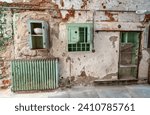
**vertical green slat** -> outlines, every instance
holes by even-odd
[[[26,71],[25,75],[26,73],[26,76],[27,80],[26,78],[27,85],[27,89],[25,90],[29,90],[30,89],[29,84],[31,83],[29,83],[28,70],[28,62],[29,61],[25,60]]]
[[[49,59],[48,63],[49,61],[49,78],[50,76],[49,88],[52,89],[52,80],[51,67],[51,61]]]
[[[17,85],[16,89],[17,91],[19,87],[19,83],[18,85],[19,81],[18,70],[18,64],[16,59],[15,64],[16,62],[15,67],[16,72],[15,70],[17,80],[16,78],[16,87]]]
[[[25,85],[24,90],[27,90],[28,85],[27,87],[27,82],[26,69],[27,69],[26,66],[26,61],[25,60],[21,63],[23,63],[24,69],[23,73],[25,78]]]
[[[35,65],[32,59],[31,61],[32,69],[32,73],[34,81],[34,91],[35,89],[36,91],[37,83],[35,76]]]
[[[46,62],[46,69],[47,81],[47,90],[49,87],[49,85],[50,81],[49,83],[50,78],[49,75],[50,77],[49,72],[49,65],[48,60],[44,62]]]
[[[52,78],[52,61],[50,61],[50,74],[49,72],[50,76],[50,86],[51,90],[53,88],[52,85],[52,81],[53,83]]]
[[[41,68],[41,60],[39,60],[39,68],[38,66],[39,70],[39,87],[40,91],[42,88],[41,79],[42,79],[41,76],[42,78],[41,73],[42,73]]]
[[[55,71],[55,59],[53,59],[53,79],[54,83],[53,86],[54,84],[53,88],[56,88],[56,84]]]
[[[43,76],[44,78],[43,73],[42,65],[43,63],[41,59],[40,62],[40,84],[41,88],[40,86],[41,90],[43,90]]]
[[[50,70],[51,74],[51,78],[52,82],[51,83],[52,89],[54,89],[54,85],[53,72],[53,59],[51,62],[51,72]]]
[[[32,90],[31,84],[32,82],[31,73],[29,63],[29,61],[27,61],[27,69],[28,67],[27,72],[28,80],[29,86],[28,84],[29,88],[28,90]]]
[[[41,73],[40,69],[41,70],[40,66],[41,68],[41,64],[39,59],[38,61],[38,70],[39,74],[38,79],[39,77],[38,86],[39,86],[38,89],[41,89],[40,82],[41,78],[40,80]]]
[[[26,60],[27,68],[27,72],[28,84],[28,90],[31,90],[31,75],[30,77],[31,72],[30,74],[29,62],[30,61]]]
[[[54,59],[53,72],[54,70],[54,79],[55,81],[54,80],[55,85],[54,85],[56,89],[56,59]]]
[[[31,60],[28,61],[29,65],[29,73],[28,73],[30,77],[30,82],[31,80],[30,84],[30,88],[32,88],[29,90],[33,90],[35,88],[33,86],[34,82],[33,84],[34,81],[32,73],[33,72],[31,64]]]
[[[23,90],[26,90],[26,83],[27,83],[26,79],[25,70],[26,70],[25,65],[25,61],[23,60],[21,60],[22,71],[22,75],[23,79],[22,78],[23,82]]]
[[[25,59],[22,63],[24,64],[24,70],[25,82],[26,82],[24,88],[25,86],[25,90],[29,89],[28,88],[28,85],[26,84],[28,84],[26,72],[27,70],[26,61]]]
[[[16,91],[16,81],[15,68],[15,63],[13,59],[12,64],[12,71],[13,83],[13,91]]]
[[[15,77],[16,79],[15,75],[15,73],[14,69],[15,71],[14,66],[14,61],[12,61],[11,64],[11,70],[12,82],[12,90],[15,91],[16,84],[15,83]]]
[[[36,84],[35,71],[35,66],[33,61],[31,60],[32,73],[33,79],[34,80],[33,84],[33,86],[34,84],[33,89],[36,90]]]
[[[50,64],[50,60],[47,61],[48,67],[48,72],[47,70],[48,78],[48,87],[50,90],[51,79],[50,75],[51,77],[50,73],[51,69]]]
[[[38,89],[40,89],[40,74],[39,67],[40,63],[38,59],[37,62],[38,62],[36,68],[38,76]]]
[[[25,90],[28,90],[28,83],[29,85],[28,81],[27,70],[27,64],[25,59],[24,62],[23,62],[25,67],[24,74],[26,78],[26,86]]]
[[[39,59],[38,62],[38,72],[39,74],[38,79],[39,77],[38,83],[38,87],[39,85],[38,89],[42,89],[41,88],[40,84],[41,86],[40,82],[41,78],[40,79],[41,73],[41,63]]]
[[[43,75],[45,79],[43,80],[44,90],[46,89],[46,77],[47,79],[45,68],[45,60],[43,60]]]
[[[46,75],[45,84],[46,89],[48,89],[48,82],[49,78],[48,80],[49,77],[47,73],[47,71],[48,65],[46,60],[44,61],[45,71],[45,77]]]
[[[59,82],[58,75],[58,60],[57,58],[55,62],[56,66],[56,87],[58,87],[58,80]]]
[[[20,60],[20,74],[22,82],[21,86],[22,84],[22,90],[25,90],[26,78],[25,80],[24,71],[24,60]]]
[[[40,85],[40,89],[42,90],[43,89],[42,78],[43,80],[42,71],[42,61],[40,60],[39,59],[40,63],[40,70],[39,68],[40,74],[40,83],[39,81]]]
[[[32,60],[30,60],[30,67],[31,71],[32,83],[32,89],[35,90],[35,81],[33,73],[34,72],[32,62]]]
[[[24,62],[22,62],[22,70],[23,82],[23,90],[25,90],[26,84],[26,78],[24,73],[25,67],[24,66]]]
[[[36,87],[36,81],[34,71],[35,67],[34,69],[34,64],[32,60],[31,60],[30,64],[31,64],[32,73],[31,77],[32,75],[33,84],[33,88],[35,91]]]
[[[53,69],[54,77],[53,75],[54,81],[54,88],[56,88],[56,59],[54,59],[53,62]]]
[[[49,60],[46,61],[47,65],[46,63],[47,67],[46,65],[47,69],[46,67],[48,79],[47,80],[47,88],[50,88],[50,79],[51,81],[49,72],[50,70],[49,71],[50,67]]]
[[[47,70],[48,67],[47,60],[45,60],[45,72],[46,78],[45,83],[46,81],[46,87],[45,85],[46,89],[48,89],[48,82],[49,78],[48,73],[48,68]]]
[[[54,71],[53,64],[54,60],[52,58],[51,63],[51,73],[52,77],[51,75],[52,79],[52,89],[54,89],[55,82],[54,84],[55,81],[54,78]]]
[[[45,89],[45,79],[46,79],[46,76],[45,76],[44,60],[42,60],[42,76],[44,77],[42,78],[43,90]],[[44,78],[44,79],[43,79]]]
[[[14,73],[15,81],[14,81],[16,85],[15,84],[16,88],[15,86],[14,90],[17,91],[17,79],[18,81],[16,73],[17,70],[16,65],[16,61],[14,60],[13,64],[14,62]]]
[[[36,81],[36,91],[38,88],[38,78],[37,67],[38,61],[35,62],[34,60],[35,69],[35,73]]]
[[[11,71],[12,83],[12,89],[13,91],[14,83],[14,79],[13,74],[14,76],[13,69],[13,61],[11,61]]]
[[[20,61],[19,60],[15,61],[17,62],[17,69],[18,81],[18,88],[17,86],[18,90],[22,90],[21,89],[20,81],[21,83],[20,78],[19,69],[20,65],[19,67]]]
[[[23,90],[23,81],[21,73],[22,63],[23,62],[19,61],[19,69],[18,67],[19,74],[18,72],[20,81],[19,83],[20,85],[20,89]]]
[[[36,64],[32,59],[32,63],[34,66],[32,67],[34,67],[33,71],[34,75],[33,73],[34,76],[35,82],[35,91],[37,88],[37,77],[36,68]]]
[[[31,71],[32,75],[31,73],[32,81],[32,89],[35,90],[35,85],[34,72],[34,66],[32,62],[32,60],[30,60],[30,67]]]
[[[18,68],[18,61],[16,59],[16,72],[17,82],[16,80],[17,84],[16,82],[17,85],[16,90],[19,90],[20,86],[19,87],[19,82],[20,78],[19,80],[18,70],[19,66]]]
[[[13,91],[16,91],[16,84],[17,86],[16,82],[16,78],[15,65],[15,61],[13,59],[12,64],[12,71],[13,83]]]
[[[45,60],[42,60],[43,65],[42,69],[43,68],[42,72],[43,70],[43,78],[44,76],[43,83],[43,88],[45,91],[46,87],[46,83],[45,85],[46,82],[45,80],[46,80],[45,67]]]
[[[18,80],[18,89],[21,90],[22,90],[21,84],[20,71],[19,73],[20,64],[20,60],[15,61],[17,62],[17,68]]]
[[[23,87],[24,83],[24,76],[22,74],[22,66],[23,68],[21,61],[20,63],[19,66],[20,64],[19,70],[21,78],[21,80],[22,90],[24,90],[24,85]]]
[[[37,89],[36,90],[40,89],[39,88],[39,73],[38,69],[39,61],[37,60],[38,61],[34,64],[36,64],[36,68],[37,80]]]

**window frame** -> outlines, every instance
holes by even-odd
[[[28,20],[28,27],[29,41],[29,46],[31,50],[40,50],[49,49],[49,34],[48,29],[49,31],[48,24],[46,21],[42,20]],[[41,25],[42,33],[41,35],[37,35],[37,36],[34,34],[33,35],[33,30],[32,25],[35,25],[33,24],[37,24]],[[33,43],[34,45],[33,40],[35,36],[36,37],[38,37],[36,38],[41,37],[42,41],[42,42],[41,45],[42,43],[42,48],[34,47]]]
[[[68,23],[67,26],[67,36],[68,34],[67,38],[67,42],[68,40],[67,45],[67,51],[70,52],[87,52],[92,51],[92,41],[93,33],[92,28],[93,30],[93,24],[91,23]],[[85,28],[83,29],[87,28],[87,29],[87,32],[86,31],[85,33],[86,29],[85,31],[84,29],[84,41],[82,42],[77,42],[81,40],[80,36],[80,32],[79,29],[81,28]],[[78,38],[73,42],[73,36],[75,36],[70,34],[72,34],[74,30],[76,30],[78,34],[77,35],[76,37]],[[76,45],[76,47],[74,48],[71,49],[73,50],[69,50],[69,45]],[[88,33],[87,34],[87,40],[85,43],[85,34],[86,33]],[[78,45],[82,45],[80,46],[78,48]],[[74,50],[75,49],[77,50]]]

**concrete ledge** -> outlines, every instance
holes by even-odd
[[[128,79],[130,80],[126,79],[118,79],[116,80],[96,80],[94,81],[94,85],[124,85],[137,84],[138,83],[138,79]]]

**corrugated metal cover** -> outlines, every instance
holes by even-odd
[[[13,85],[12,86],[12,90],[15,91],[24,91],[37,90],[41,90],[54,89],[58,87],[59,86],[58,83],[59,78],[58,73],[58,59],[40,59],[36,60],[13,60],[11,63],[11,72]]]

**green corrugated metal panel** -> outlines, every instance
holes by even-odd
[[[55,59],[49,59],[31,60],[13,60],[11,63],[11,68],[12,80],[13,84],[12,89],[14,91],[24,91],[37,90],[41,90],[54,89],[58,87],[59,86],[58,81],[59,80],[58,75],[58,60],[57,58]]]

